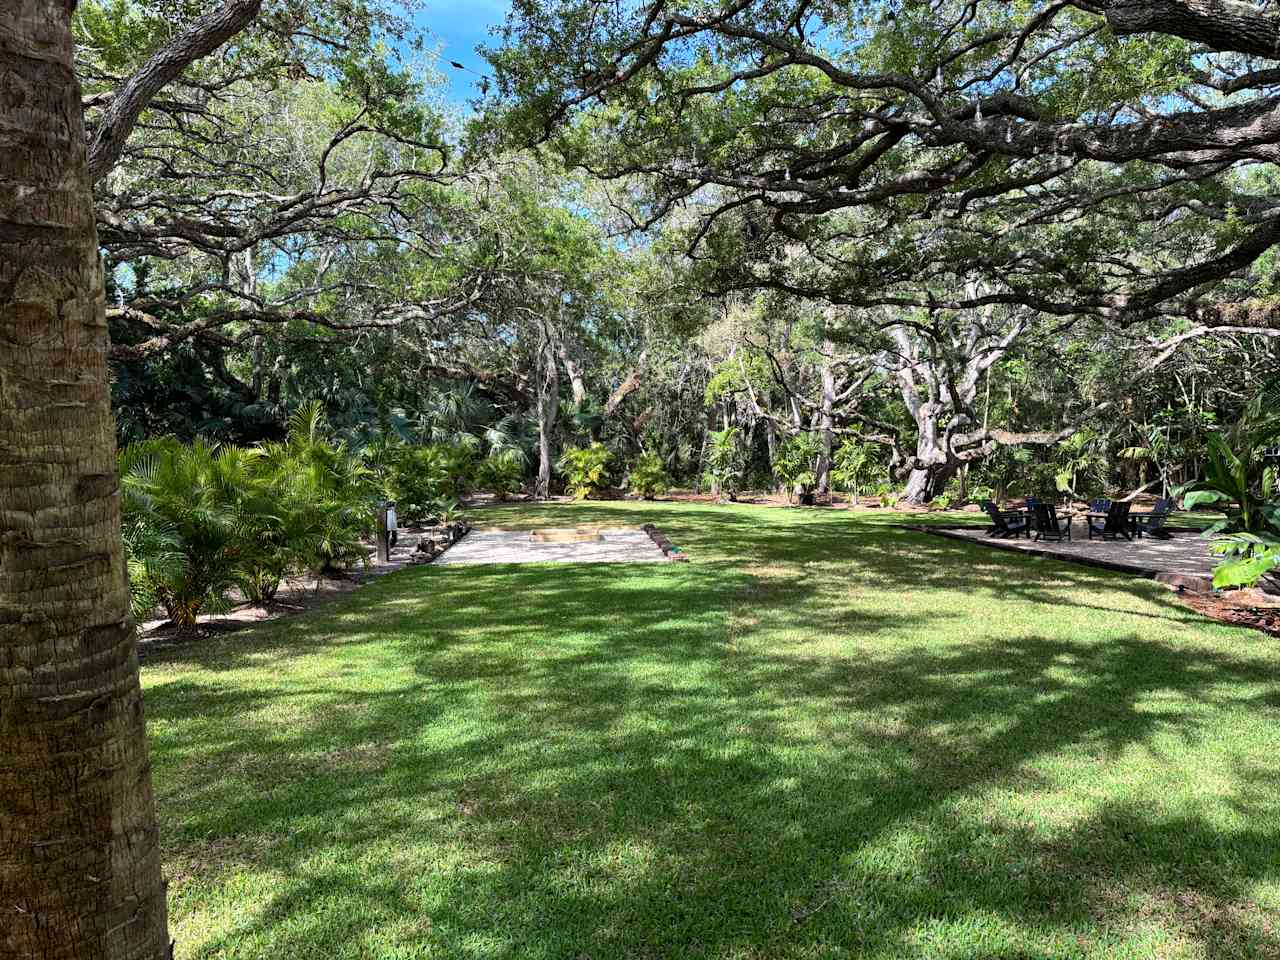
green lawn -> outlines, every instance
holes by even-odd
[[[839,958],[1280,957],[1280,644],[1260,634],[1205,622],[1151,583],[891,528],[898,516],[744,507],[609,504],[487,510],[481,522],[511,525],[652,519],[695,559],[691,564],[407,569],[313,614],[170,652],[143,670],[178,958]]]

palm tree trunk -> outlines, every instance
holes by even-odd
[[[0,7],[0,944],[0,958],[39,957],[49,960],[158,960],[169,955],[165,900],[146,744],[136,650],[121,537],[114,437],[107,376],[108,336],[78,82],[73,74],[70,20],[75,0],[9,0]]]

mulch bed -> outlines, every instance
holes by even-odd
[[[1180,600],[1201,614],[1224,623],[1256,629],[1271,636],[1280,638],[1280,603],[1269,605],[1256,605],[1249,602],[1247,598],[1239,598],[1233,592],[1222,594],[1197,594],[1187,593],[1179,595]]]

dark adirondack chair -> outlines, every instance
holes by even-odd
[[[1158,499],[1149,513],[1133,516],[1135,528],[1140,537],[1145,534],[1160,539],[1169,539],[1170,535],[1164,527],[1176,503],[1173,499]]]
[[[1056,505],[1039,502],[1035,507],[1036,540],[1052,540],[1059,541],[1072,539],[1072,517],[1066,517],[1065,521],[1058,517]]]
[[[1093,517],[1087,517],[1089,532],[1089,539],[1093,539],[1095,532],[1103,539],[1115,539],[1122,536],[1127,540],[1133,540],[1130,517],[1131,503],[1118,501],[1111,504],[1101,525]]]
[[[1016,537],[1026,532],[1029,537],[1030,527],[1027,517],[1021,511],[1001,511],[994,502],[988,500],[982,502],[981,506],[988,515],[992,523],[992,529],[988,532],[988,536],[997,537]]]

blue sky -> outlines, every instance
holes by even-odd
[[[448,65],[448,60],[454,60],[479,73],[487,73],[487,64],[475,52],[476,45],[493,42],[488,31],[490,26],[502,23],[508,7],[508,0],[425,0],[425,8],[415,19],[428,38],[428,47],[439,48],[441,55],[440,69],[448,83],[448,98],[461,105],[478,94],[476,73],[460,71]]]

